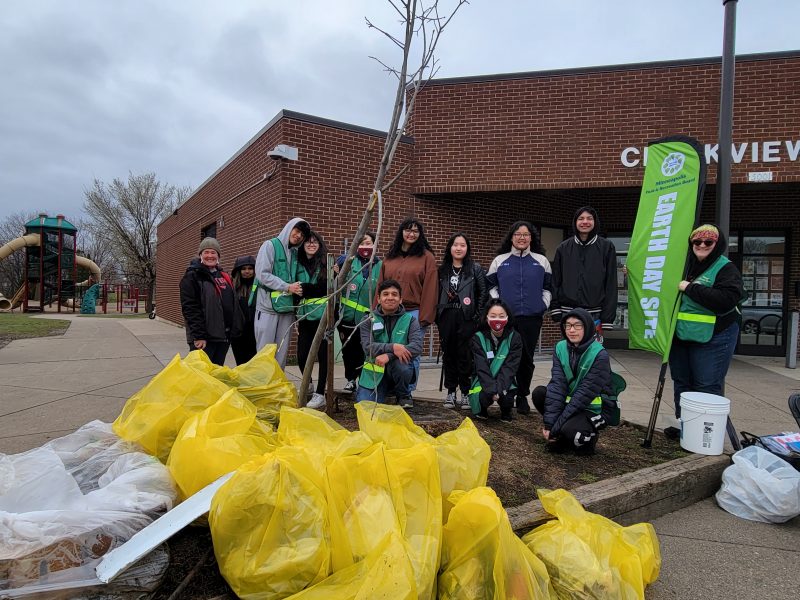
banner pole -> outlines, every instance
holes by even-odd
[[[664,387],[667,367],[668,363],[666,361],[662,363],[660,371],[649,422],[645,438],[642,443],[642,447],[647,448],[652,448],[652,440]]]

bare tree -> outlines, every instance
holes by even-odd
[[[25,252],[20,250],[12,253],[4,259],[0,260],[0,293],[10,299],[24,282]],[[18,212],[10,215],[0,222],[0,247],[17,237],[24,236],[25,224],[37,216],[38,212],[32,211],[30,212]]]
[[[402,28],[402,36],[395,36],[385,28],[378,27],[369,18],[365,19],[368,27],[380,32],[399,48],[402,57],[399,67],[393,67],[378,58],[372,57],[397,79],[397,84],[394,103],[383,153],[375,183],[360,224],[353,238],[336,282],[336,288],[330,302],[334,301],[346,284],[353,259],[360,241],[365,235],[377,207],[380,216],[382,208],[382,194],[392,186],[405,172],[407,167],[402,168],[389,182],[385,181],[390,169],[401,138],[412,117],[417,95],[427,81],[437,73],[438,67],[435,51],[442,33],[456,13],[469,0],[451,0],[448,4],[449,8],[440,10],[440,0],[387,0],[398,16],[398,21]],[[316,356],[323,337],[329,328],[327,310],[322,316],[309,353],[311,357]],[[312,373],[313,361],[307,361],[299,393],[299,404],[304,407]],[[415,70],[409,69],[412,47],[419,56],[419,64]]]
[[[130,172],[127,181],[116,178],[108,185],[96,178],[91,189],[85,191],[84,209],[89,218],[94,234],[103,237],[110,246],[120,270],[131,282],[148,288],[146,310],[151,310],[153,299],[156,271],[156,230],[158,223],[173,211],[178,202],[188,194],[188,190],[158,181],[153,172],[136,175]]]
[[[120,271],[118,265],[118,259],[115,254],[111,241],[97,226],[93,221],[81,217],[75,224],[78,231],[77,238],[78,253],[93,261],[100,269],[104,280],[113,281]]]

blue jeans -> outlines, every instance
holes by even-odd
[[[737,323],[733,323],[726,329],[717,333],[706,343],[686,343],[674,338],[669,358],[669,364],[674,390],[674,401],[676,417],[680,418],[680,393],[688,391],[702,392],[722,396],[725,377],[732,359],[738,337],[739,327]]]
[[[389,362],[385,367],[384,375],[376,389],[374,390],[360,386],[356,394],[355,402],[359,402],[364,400],[375,401],[379,403],[385,402],[385,398],[388,393],[393,392],[398,399],[411,396],[411,384],[416,382],[416,376],[413,363],[405,364],[396,359]]]
[[[414,391],[417,385],[417,381],[419,377],[420,361],[420,356],[412,358],[412,365],[414,366],[415,376],[414,380],[411,384],[409,389],[409,393]],[[412,310],[407,310],[406,312],[411,315],[419,321],[419,309],[414,309]],[[423,335],[423,341],[427,332],[427,328],[421,328]]]

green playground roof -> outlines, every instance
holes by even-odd
[[[58,217],[50,217],[46,215],[41,215],[31,220],[25,224],[26,229],[29,228],[42,228],[40,227],[57,229],[59,228],[66,231],[76,232],[77,228],[63,217],[60,218],[60,224]]]

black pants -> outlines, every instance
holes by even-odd
[[[216,342],[206,341],[206,345],[204,351],[208,356],[211,362],[216,365],[223,366],[225,361],[229,346],[229,342]],[[190,351],[198,350],[192,343],[188,344]]]
[[[319,322],[304,319],[298,322],[297,354],[298,362],[302,372],[305,368],[308,359],[312,344]],[[316,392],[323,395],[325,391],[328,369],[327,356],[328,340],[322,339],[317,356],[317,360],[319,365],[318,376],[316,387]]]
[[[509,393],[499,395],[498,405],[500,406],[502,416],[511,414],[514,404],[514,391],[507,392]],[[494,403],[493,394],[481,391],[479,395],[479,401],[482,409],[486,409]]]
[[[523,345],[523,351],[519,368],[516,376],[517,390],[517,408],[522,404],[527,408],[527,397],[530,392],[530,385],[533,377],[534,369],[534,357],[542,325],[542,316],[522,316],[514,318],[514,327],[521,336],[521,340]]]
[[[555,451],[573,450],[578,454],[594,454],[596,445],[599,435],[592,424],[591,419],[595,415],[589,411],[581,410],[568,419],[563,425],[556,440],[550,447]],[[535,408],[540,414],[544,414],[546,391],[546,386],[538,386],[533,390],[532,399]]]
[[[345,378],[349,381],[355,380],[359,377],[365,359],[365,355],[361,343],[359,330],[354,332],[355,326],[341,323],[338,329],[342,343],[342,348],[341,352],[345,370]]]
[[[443,355],[444,384],[448,392],[454,392],[458,387],[465,395],[470,388],[473,370],[473,360],[470,340],[474,334],[476,328],[474,322],[466,320],[460,308],[445,308],[437,321]]]
[[[251,329],[239,337],[231,340],[230,345],[237,365],[244,364],[253,358],[257,352],[256,340],[251,325]]]

